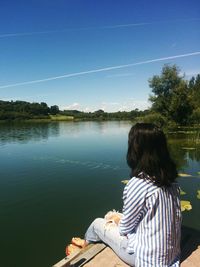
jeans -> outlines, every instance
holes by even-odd
[[[133,252],[133,254],[129,254],[126,250],[126,249],[128,245],[128,240],[126,236],[122,236],[120,235],[118,226],[109,225],[107,224],[106,226],[106,220],[101,218],[96,218],[89,227],[85,235],[85,240],[89,242],[89,243],[102,241],[110,247],[111,247],[114,252],[126,263],[131,266],[134,266],[134,261],[135,257]]]

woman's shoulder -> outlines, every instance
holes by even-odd
[[[147,198],[151,196],[153,194],[158,193],[161,188],[157,186],[154,182],[149,179],[145,179],[140,177],[135,177],[135,176],[131,178],[127,184],[124,191],[125,192],[128,194],[128,191],[130,194],[134,194],[139,193],[140,196],[143,197]]]
[[[180,194],[180,190],[179,186],[177,182],[173,182],[169,187],[161,186],[156,185],[152,180],[134,176],[134,177],[131,178],[127,184],[124,189],[124,195],[133,195],[137,194],[141,197],[149,198],[150,197],[157,195],[158,198],[160,194],[161,194],[169,192],[171,195],[171,193],[177,195],[175,194]]]
[[[156,187],[158,186],[154,184],[154,182],[149,179],[144,178],[140,177],[137,177],[135,176],[131,178],[127,184],[128,187],[135,186],[144,185],[142,186],[149,187]]]
[[[147,192],[157,190],[158,187],[150,180],[141,178],[135,176],[130,179],[125,188],[125,191],[131,191],[131,192],[135,191],[139,191],[144,194],[145,194],[146,196]]]

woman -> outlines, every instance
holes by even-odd
[[[108,227],[108,222],[104,219],[98,218],[91,224],[86,233],[85,238],[86,241],[82,245],[89,243],[102,241],[109,245],[122,260],[131,266],[138,266],[147,267],[152,266],[157,267],[162,266],[179,266],[180,252],[181,218],[180,199],[179,200],[180,190],[175,180],[177,176],[176,166],[170,157],[165,136],[163,132],[153,124],[145,123],[138,123],[130,129],[129,135],[127,157],[127,162],[131,170],[131,179],[125,187],[123,194],[123,212],[122,216],[115,214],[116,227]],[[82,241],[75,238],[73,243],[77,245]]]

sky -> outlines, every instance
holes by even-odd
[[[75,109],[89,112],[101,109],[108,112],[138,109],[143,110],[151,106],[148,100],[151,90],[147,81],[155,75],[160,75],[162,68],[164,64],[176,64],[188,80],[200,72],[200,2],[196,0],[173,0],[163,1],[143,0],[137,1],[129,0],[19,0],[0,0],[0,100],[21,100],[31,102],[46,102],[49,106],[58,105],[61,110],[68,109]]]

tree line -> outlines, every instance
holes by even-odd
[[[142,111],[138,110],[140,109],[135,109],[131,111],[126,111],[110,112],[106,112],[100,109],[101,110],[99,110],[92,112],[85,112],[74,110],[65,110],[61,112],[64,115],[68,116],[72,116],[78,120],[133,120],[138,117],[148,114],[148,110]]]
[[[46,119],[50,118],[50,115],[55,115],[59,113],[59,106],[55,105],[48,107],[48,105],[47,104],[43,102],[39,103],[31,103],[24,101],[6,101],[0,100],[0,120],[16,120],[37,119]]]
[[[72,117],[76,120],[110,120],[114,119],[119,120],[129,120],[139,116],[144,115],[148,113],[148,111],[141,111],[137,109],[133,110],[129,112],[123,111],[114,112],[110,113],[99,110],[92,112],[84,112],[76,110],[67,110],[61,111],[57,105],[49,106],[44,102],[38,103],[31,103],[24,101],[6,101],[0,100],[0,120],[17,120],[40,119],[51,119],[51,115],[57,115],[59,118],[59,115],[64,116],[68,116]]]
[[[93,112],[86,112],[75,110],[68,110],[60,111],[57,105],[49,106],[44,102],[38,103],[31,103],[23,101],[6,101],[0,100],[0,120],[12,120],[35,119],[50,119],[52,115],[70,116],[77,120],[129,120],[149,122],[153,122],[161,126],[193,125],[200,124],[200,74],[192,77],[189,80],[185,79],[185,75],[182,75],[178,66],[174,65],[164,65],[160,75],[155,75],[149,79],[149,85],[151,89],[151,95],[149,96],[149,100],[152,104],[151,108],[143,111],[136,109],[130,111],[106,112],[102,110],[98,110]]]

